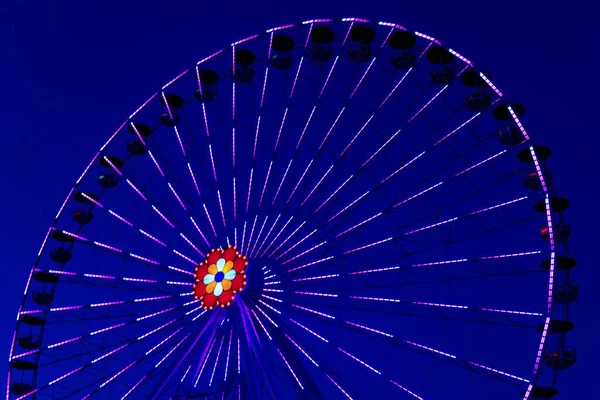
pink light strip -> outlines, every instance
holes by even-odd
[[[378,374],[381,375],[381,372],[371,366],[350,353],[338,347],[339,352],[340,351],[369,369]]]
[[[332,378],[327,374],[325,372],[326,377],[345,395],[349,400],[353,400],[353,399],[338,383]]]
[[[331,278],[341,276],[338,274],[329,274],[331,275],[312,276],[311,277],[299,278],[298,278],[291,280],[295,282],[300,281],[307,281],[323,279]],[[288,272],[291,271],[293,270],[289,270]]]
[[[127,225],[131,227],[133,226],[133,224],[113,211],[112,210],[108,210],[109,213]]]
[[[290,318],[290,321],[300,327],[323,341],[328,343],[329,341],[320,335],[313,331],[307,327],[294,320]]]
[[[153,260],[146,258],[140,256],[132,253],[129,253],[129,257],[130,256],[137,259],[147,262],[154,265],[158,265],[161,264]]]
[[[393,337],[393,335],[375,329],[362,325],[348,321],[343,321],[347,324],[375,333],[385,336],[389,337]]]
[[[152,205],[152,209],[168,224],[171,228],[175,228],[174,224],[169,221],[154,205]]]
[[[256,305],[257,310],[268,320],[276,327],[278,327],[278,325],[265,313],[259,305]]]
[[[294,307],[320,316],[332,319],[335,319],[335,317],[331,315],[324,313],[305,307],[294,304],[292,304],[292,307]]]
[[[87,239],[83,237],[66,231],[63,231],[61,232],[67,235],[77,239],[81,241],[87,242],[88,241]]]
[[[250,309],[250,310],[252,314],[259,323],[263,330],[266,334],[268,336],[269,340],[272,340],[272,338],[268,331],[261,321],[257,314],[255,313],[253,309]]]
[[[204,253],[199,250],[183,233],[180,233],[180,235],[195,251],[203,257],[204,257]]]
[[[101,208],[104,208],[104,206],[96,200],[86,194],[82,192],[82,196],[97,206]]]
[[[143,200],[147,201],[147,199],[135,185],[128,179],[126,179],[126,181]]]
[[[508,377],[525,382],[529,383],[530,381],[512,374],[507,373],[496,369],[492,368],[473,362],[469,361],[468,363],[475,366],[495,373]]]
[[[288,335],[285,332],[284,334],[292,344],[302,352],[316,367],[319,367],[318,363],[308,355],[308,353],[299,345]]]
[[[300,381],[293,370],[291,366],[285,358],[284,356],[278,348],[277,350],[278,352],[281,357],[291,373],[298,384],[303,391],[304,389],[304,388]]]
[[[184,255],[178,251],[177,250],[173,250],[173,252],[182,258],[191,263],[195,265],[198,265],[198,262],[195,261]]]
[[[172,183],[168,183],[168,185],[171,191],[176,198],[180,205],[183,209],[184,211],[188,211],[186,207],[177,193],[171,184]]]
[[[101,247],[115,252],[122,253],[122,250],[119,249],[102,243],[93,241],[93,244],[99,247]]]
[[[403,390],[414,397],[419,400],[424,400],[424,399],[416,394],[405,387],[401,385],[393,380],[390,379],[390,382],[396,386]]]
[[[164,247],[167,247],[167,245],[163,242],[157,239],[153,236],[144,231],[145,230],[140,229],[139,230],[141,233],[154,241]]]
[[[333,259],[333,256],[331,256],[315,261],[305,264],[299,266],[285,271],[287,273],[291,272],[308,267],[309,266],[324,262],[329,260]]]

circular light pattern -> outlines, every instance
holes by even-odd
[[[236,246],[229,245],[225,250],[219,248],[211,250],[204,261],[197,266],[195,272],[195,283],[193,287],[193,294],[201,303],[204,309],[210,310],[217,306],[225,307],[230,305],[234,299],[236,294],[244,288],[246,283],[245,269],[248,263],[247,258],[238,252]]]

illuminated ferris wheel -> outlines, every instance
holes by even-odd
[[[67,196],[45,238],[25,288],[10,354],[7,399],[135,398],[146,399],[304,399],[451,398],[462,399],[553,398],[558,371],[575,363],[575,351],[565,345],[567,332],[574,327],[568,318],[569,303],[578,297],[578,285],[569,278],[575,263],[568,250],[569,226],[562,215],[569,202],[557,195],[547,163],[551,150],[533,142],[521,120],[525,108],[506,99],[487,73],[477,70],[468,59],[433,38],[395,24],[350,18],[341,20],[314,20],[272,29],[240,41],[205,58],[161,88],[125,121],[95,156]]]

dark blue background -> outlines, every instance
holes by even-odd
[[[6,356],[14,326],[15,316],[28,273],[44,235],[64,197],[100,145],[157,88],[202,57],[239,39],[275,26],[311,18],[351,16],[390,21],[432,35],[469,57],[477,66],[492,73],[498,88],[527,107],[528,128],[534,138],[555,150],[551,165],[558,189],[572,201],[567,215],[573,231],[571,249],[581,265],[573,277],[581,283],[582,295],[571,309],[576,328],[569,336],[569,343],[579,349],[577,366],[561,374],[558,386],[562,399],[590,398],[589,378],[596,364],[596,305],[597,259],[592,257],[596,239],[598,210],[594,204],[594,152],[598,145],[597,130],[586,121],[594,120],[597,77],[592,42],[594,32],[593,9],[557,1],[506,1],[489,3],[485,1],[310,1],[269,3],[230,1],[226,2],[182,1],[48,1],[4,0],[0,6],[1,143],[0,147],[3,227],[0,263],[4,277],[0,280],[1,300],[0,343]]]

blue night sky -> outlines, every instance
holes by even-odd
[[[0,281],[2,304],[0,318],[0,342],[3,357],[7,356],[26,281],[40,245],[64,198],[96,152],[123,121],[161,86],[205,56],[240,39],[270,28],[316,18],[360,17],[376,21],[390,21],[434,37],[469,58],[479,69],[490,72],[496,85],[512,100],[524,105],[527,111],[524,119],[531,137],[554,150],[549,163],[559,194],[569,198],[571,206],[564,214],[571,225],[570,253],[580,262],[572,277],[581,284],[581,296],[572,305],[569,317],[577,327],[567,335],[567,344],[578,349],[577,365],[559,374],[557,385],[560,399],[590,398],[590,371],[597,370],[597,299],[598,263],[592,256],[599,213],[589,189],[596,181],[590,172],[599,135],[586,121],[598,111],[592,95],[597,79],[595,51],[592,11],[569,2],[530,0],[494,2],[480,1],[349,1],[248,2],[156,1],[62,1],[4,0],[0,5],[0,63],[2,138],[0,157],[4,165],[0,172],[4,189],[1,201],[4,225],[0,264],[5,276]],[[502,342],[502,353],[485,359],[498,360],[501,365],[510,365],[510,336],[495,335],[493,340]],[[416,386],[436,385],[445,372],[437,363]],[[494,353],[496,344],[483,335],[474,339],[473,346]],[[482,391],[488,381],[477,378],[473,391]],[[394,369],[394,364],[404,362],[400,359],[384,361],[382,368]],[[453,330],[447,327],[445,344],[452,343]],[[84,303],[75,291],[71,304]],[[510,297],[511,286],[498,291]],[[519,310],[519,301],[506,302]],[[536,347],[527,348],[532,359]]]

